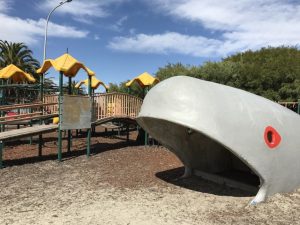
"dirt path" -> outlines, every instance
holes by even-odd
[[[60,163],[46,158],[41,162],[34,160],[29,163],[23,162],[0,170],[0,183],[1,187],[0,198],[0,224],[131,224],[274,224],[300,224],[300,190],[289,194],[277,194],[264,203],[257,206],[247,206],[252,197],[251,194],[212,183],[195,177],[183,180],[175,180],[183,173],[182,165],[173,154],[161,147],[124,146],[124,140],[99,137],[93,139],[93,143],[97,146],[94,150],[94,155],[87,159],[83,151],[65,158],[64,162]],[[12,159],[11,153],[16,157],[21,157],[15,151],[23,151],[20,146],[7,150],[5,157],[15,163],[20,161]],[[32,147],[32,152],[36,154],[36,149]],[[48,147],[53,147],[51,143],[47,143]],[[79,148],[82,143],[78,141]]]

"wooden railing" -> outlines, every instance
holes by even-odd
[[[50,105],[45,107],[45,111],[49,113],[58,113],[58,95],[45,95],[44,98],[43,102],[47,104],[52,104]]]
[[[299,106],[299,102],[284,102],[281,101],[277,102],[277,103],[295,112],[298,112],[299,114],[299,108],[300,110]]]
[[[142,103],[142,99],[128,94],[122,93],[105,93],[103,94],[95,94],[93,100],[94,98],[93,105],[93,115],[92,117],[94,121],[110,117],[129,117],[134,119],[138,114],[140,110]],[[44,98],[44,103],[53,105],[46,106],[45,109],[48,113],[58,113],[58,95],[45,95]]]
[[[56,103],[42,103],[36,102],[38,103],[26,104],[4,105],[0,106],[0,125],[4,124],[10,124],[19,122],[23,121],[27,121],[31,122],[31,120],[44,119],[53,117],[57,115],[57,113],[51,114],[47,113],[44,109],[48,107],[56,105]]]
[[[96,94],[94,97],[94,108],[93,106],[94,112],[93,111],[94,116],[94,120],[98,120],[109,117],[125,117],[136,118],[140,110],[142,103],[142,99],[136,97],[131,95],[118,93],[107,93],[105,94]]]

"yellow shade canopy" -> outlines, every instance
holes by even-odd
[[[146,72],[145,72],[141,74],[135,78],[128,82],[126,84],[127,87],[130,87],[135,81],[138,82],[139,85],[143,88],[147,86],[149,86],[157,83],[160,81],[156,78],[155,78],[148,73]]]
[[[12,64],[11,64],[0,70],[0,79],[7,79],[11,78],[14,82],[24,82],[22,81],[34,82],[36,81],[34,77],[31,75],[25,72],[16,66]]]
[[[42,66],[42,67],[37,70],[37,73],[44,73],[50,69],[48,68],[54,67],[54,69],[58,71],[63,72],[64,75],[68,77],[75,77],[78,72],[81,69],[85,70],[89,76],[94,76],[95,73],[87,67],[82,63],[77,60],[69,54],[66,53],[61,56],[55,59],[56,60],[49,59],[45,60]]]
[[[91,85],[92,89],[97,89],[101,84],[107,91],[108,87],[109,86],[107,86],[100,80],[99,80],[94,76],[92,77],[91,78]],[[75,86],[75,88],[79,88],[80,86],[84,84],[84,85],[88,86],[88,79],[85,79],[85,80],[78,82]]]

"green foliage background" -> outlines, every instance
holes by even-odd
[[[202,65],[197,66],[183,65],[182,63],[168,64],[165,66],[158,69],[156,76],[160,81],[175,76],[182,75],[189,76],[230,86],[242,89],[267,98],[276,101],[297,101],[300,96],[300,51],[295,47],[283,47],[273,47],[263,48],[257,51],[247,51],[242,53],[238,53],[225,58],[218,62],[206,62]],[[119,84],[110,84],[110,91],[127,92],[129,91],[125,85],[126,81]],[[132,89],[131,93],[141,97],[143,96],[142,89],[135,85]]]
[[[184,75],[215,82],[242,89],[275,101],[296,101],[300,96],[300,51],[295,47],[279,47],[275,48],[269,47],[267,48],[263,48],[257,51],[248,51],[230,56],[218,62],[207,62],[200,66],[196,66],[182,65],[181,63],[173,64],[169,64],[157,71],[156,75],[158,79],[163,80],[170,77],[178,75]]]

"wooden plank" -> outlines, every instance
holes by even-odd
[[[23,137],[36,135],[39,134],[50,132],[56,130],[58,127],[58,125],[38,125],[40,126],[28,127],[24,128],[15,130],[8,131],[0,133],[0,141],[4,141],[11,140]]]

